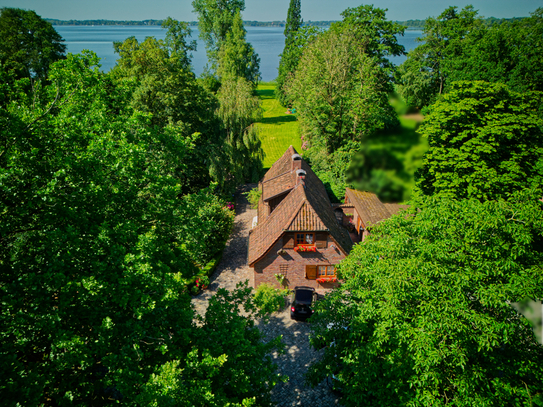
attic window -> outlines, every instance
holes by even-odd
[[[313,246],[315,243],[315,238],[314,233],[297,233],[296,236],[296,244],[297,246],[301,245],[306,246]]]

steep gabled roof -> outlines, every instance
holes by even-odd
[[[347,255],[352,247],[352,242],[347,231],[338,224],[324,186],[320,180],[306,162],[302,160],[301,166],[306,172],[305,180],[295,185],[289,193],[273,211],[269,216],[259,220],[259,224],[251,232],[249,236],[249,265],[253,266],[277,241],[285,231],[327,231]],[[291,154],[288,158],[290,166]]]
[[[262,195],[262,199],[266,201],[283,194],[293,189],[296,184],[296,174],[294,169],[293,171],[292,156],[298,153],[291,144],[285,152],[272,166],[266,173],[261,181]]]
[[[291,159],[292,155],[297,154],[297,152],[291,144],[285,152],[272,166],[266,173],[262,181],[264,183],[291,170]]]
[[[407,205],[393,204],[385,204],[380,201],[376,194],[371,192],[354,190],[347,188],[346,191],[346,195],[354,206],[355,209],[358,213],[366,229],[369,225],[374,225],[382,220],[389,218],[400,210],[408,207]]]

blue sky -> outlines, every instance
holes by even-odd
[[[192,11],[191,0],[94,0],[90,1],[74,0],[0,0],[0,7],[15,7],[33,10],[44,18],[73,19],[95,19],[128,20],[161,19],[169,16],[182,21],[197,20]],[[543,6],[543,0],[474,0],[470,1],[458,0],[374,0],[374,6],[388,9],[387,18],[391,20],[423,19],[429,16],[437,16],[447,7],[453,5],[461,8],[468,4],[472,4],[479,11],[479,15],[498,18],[527,16],[537,8]],[[304,20],[339,20],[341,12],[348,7],[356,7],[364,3],[354,0],[302,0],[302,16]],[[289,0],[246,0],[246,9],[243,14],[244,20],[270,21],[286,19]]]

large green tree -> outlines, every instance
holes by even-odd
[[[311,367],[310,379],[315,385],[329,375],[335,387],[342,390],[342,404],[349,406],[474,406],[543,405],[543,347],[536,340],[530,323],[511,306],[514,301],[543,297],[543,210],[539,193],[532,191],[518,193],[508,201],[451,200],[447,198],[425,198],[415,202],[409,215],[401,214],[379,224],[364,243],[356,246],[339,268],[338,275],[345,283],[317,305],[317,311],[312,318],[313,344],[325,347],[323,358]]]
[[[231,29],[227,34],[223,43],[221,44],[218,55],[218,60],[217,75],[221,81],[240,77],[253,84],[256,85],[260,79],[260,70],[259,72],[260,59],[251,44],[246,41],[246,31],[244,27],[240,12],[238,11],[235,15]]]
[[[242,77],[230,77],[223,82],[217,94],[220,105],[217,112],[227,133],[226,143],[228,162],[227,167],[228,173],[225,181],[234,186],[245,181],[258,182],[262,175],[262,162],[264,155],[255,122],[262,118],[262,113],[259,98],[253,94],[253,85]]]
[[[50,64],[64,57],[66,47],[61,36],[56,31],[51,24],[44,20],[34,12],[15,8],[1,8],[0,13],[0,68],[10,74],[10,78],[15,79],[27,78],[40,79],[46,78],[48,73]]]
[[[301,54],[294,51],[300,46],[297,43],[298,30],[302,27],[303,21],[301,17],[301,0],[291,0],[289,5],[284,33],[285,37],[285,46],[280,58],[276,88],[275,92],[277,97],[282,105],[286,105],[287,102],[283,88],[285,82],[288,76],[293,74],[297,66]]]
[[[471,5],[459,11],[456,7],[448,7],[438,18],[430,18],[425,21],[424,34],[420,39],[422,44],[409,53],[407,60],[399,69],[399,82],[398,91],[411,106],[423,107],[433,103],[439,95],[447,91],[451,83],[458,80],[480,80],[505,83],[515,91],[543,90],[543,58],[543,9],[537,9],[530,17],[487,26]]]
[[[352,10],[345,14],[347,22],[338,23],[332,26],[329,31],[320,34],[306,46],[295,74],[287,83],[285,88],[288,100],[292,102],[297,111],[303,143],[302,148],[320,177],[330,184],[337,197],[343,195],[346,182],[347,172],[355,153],[361,150],[363,140],[376,131],[397,124],[396,113],[388,102],[388,96],[392,88],[390,77],[381,63],[381,58],[389,51],[373,49],[373,44],[381,43],[380,37],[396,34],[395,26],[391,26],[389,31],[383,32],[380,27],[388,27],[382,19],[382,15],[371,8],[361,7],[356,13]],[[358,20],[371,21],[375,18],[375,27],[369,26]]]
[[[187,155],[185,168],[181,176],[188,182],[184,183],[185,192],[198,190],[207,186],[211,180],[217,181],[222,186],[224,180],[221,169],[226,158],[223,147],[225,136],[220,119],[215,114],[218,104],[216,97],[200,85],[191,69],[189,53],[194,47],[185,39],[188,34],[183,24],[169,18],[165,24],[168,28],[166,40],[158,40],[153,37],[148,37],[141,43],[133,36],[122,42],[114,42],[114,49],[120,56],[111,74],[117,84],[126,88],[131,96],[131,106],[140,112],[152,114],[151,118],[152,124],[162,127],[175,124],[188,138],[195,133],[203,134],[195,141],[196,147]]]
[[[192,4],[198,16],[199,37],[204,41],[206,47],[208,59],[215,68],[218,61],[218,54],[222,44],[226,41],[227,35],[231,30],[237,13],[242,12],[245,8],[245,0],[193,0]]]
[[[397,36],[404,33],[405,27],[399,24],[386,19],[386,13],[387,9],[382,9],[368,5],[364,5],[354,8],[348,8],[341,13],[342,20],[332,24],[331,30],[344,31],[349,31],[353,33],[363,52],[375,61],[388,75],[392,76],[395,70],[394,66],[388,59],[389,56],[399,56],[405,54],[405,48],[398,43]]]
[[[540,110],[543,96],[540,92],[518,93],[511,90],[504,84],[494,83],[480,82],[457,82],[452,84],[449,92],[433,105],[419,132],[428,138],[430,148],[423,159],[423,163],[417,174],[417,186],[423,194],[430,195],[438,194],[456,198],[470,197],[484,200],[504,197],[513,192],[527,186],[537,187],[543,194],[543,121]]]
[[[21,94],[0,111],[0,343],[0,392],[6,405],[103,405],[121,402],[127,405],[265,405],[268,390],[278,379],[268,353],[278,343],[263,343],[253,322],[257,312],[251,305],[250,289],[243,288],[231,294],[221,292],[211,304],[205,318],[196,324],[185,282],[216,253],[232,226],[232,214],[208,189],[187,196],[183,192],[185,158],[196,146],[198,133],[188,137],[180,124],[153,125],[149,114],[130,108],[131,91],[98,70],[96,55],[70,55],[52,66],[48,84],[37,83],[32,94]],[[242,318],[239,313],[241,304],[252,317]]]

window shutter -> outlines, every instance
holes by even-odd
[[[316,235],[316,248],[327,248],[327,245],[328,233],[324,232],[317,232]]]
[[[313,265],[306,265],[306,278],[311,280],[315,280],[317,277],[317,266]]]
[[[295,242],[293,233],[285,233],[283,236],[283,248],[287,249],[291,249],[294,248],[294,242]]]

